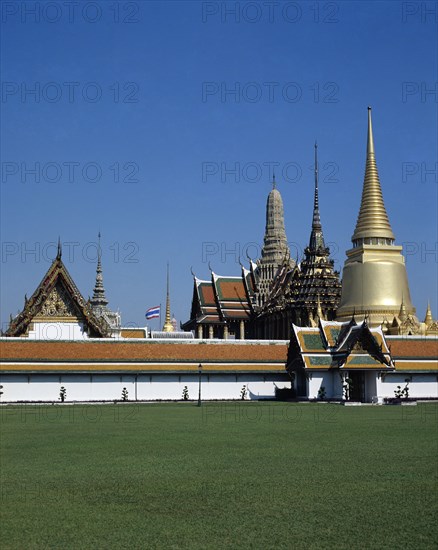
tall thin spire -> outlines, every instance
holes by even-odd
[[[96,275],[95,288],[94,286],[93,296],[90,302],[94,306],[105,306],[109,303],[105,295],[105,291],[103,283],[103,275],[101,261],[101,235],[99,231],[98,236],[97,259]]]
[[[167,283],[166,304],[166,309],[165,322],[163,327],[163,331],[166,332],[172,332],[174,331],[174,327],[171,320],[170,303],[170,296],[169,275],[169,263],[167,263]]]
[[[312,229],[320,229],[321,225],[319,209],[318,183],[318,168],[317,147],[317,143],[315,140],[314,151],[315,160],[314,173],[315,188],[314,191],[314,203],[313,216]]]
[[[312,229],[310,238],[309,247],[312,250],[316,250],[321,247],[325,249],[325,244],[323,235],[319,209],[319,201],[318,178],[318,170],[317,143],[315,140],[314,151],[314,201],[313,212],[312,225]]]
[[[62,255],[62,248],[60,236],[58,237],[57,254],[56,259],[61,259]]]
[[[353,243],[363,239],[382,238],[388,241],[380,244],[393,244],[395,238],[391,228],[385,207],[375,158],[374,142],[373,137],[371,114],[371,107],[368,107],[368,130],[367,143],[366,164],[361,203],[360,209],[356,226],[352,239]],[[370,242],[366,243],[364,244],[374,244]]]
[[[407,316],[407,312],[406,307],[404,301],[404,297],[402,293],[402,300],[399,313],[399,318],[402,322],[406,320]]]
[[[427,327],[431,324],[433,323],[433,318],[430,305],[430,302],[428,301],[426,313],[424,321]]]
[[[273,169],[273,176],[272,185],[272,189],[276,189],[276,181],[275,176],[275,172]]]

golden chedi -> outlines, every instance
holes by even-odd
[[[368,131],[366,165],[360,209],[356,226],[352,239],[353,248],[348,251],[343,271],[341,299],[336,318],[340,321],[350,320],[353,314],[358,321],[366,316],[370,325],[378,325],[399,314],[402,301],[407,314],[416,315],[411,301],[406,269],[401,247],[394,244],[395,239],[384,204],[375,157],[371,116],[371,108],[368,107]]]

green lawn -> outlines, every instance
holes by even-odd
[[[438,541],[437,486],[437,403],[412,407],[390,406],[345,407],[333,404],[237,403],[205,403],[198,409],[193,403],[124,405],[0,406],[1,452],[1,531],[1,550],[9,548],[244,548],[436,548]]]

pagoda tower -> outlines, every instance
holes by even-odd
[[[167,264],[167,285],[166,302],[166,306],[165,321],[163,327],[163,332],[174,332],[175,328],[172,322],[171,315],[170,302],[170,298],[169,275],[169,264]]]
[[[294,322],[298,325],[305,326],[315,325],[319,319],[333,320],[339,303],[341,291],[341,284],[339,278],[339,273],[334,270],[334,262],[330,257],[330,249],[326,247],[321,223],[319,207],[318,172],[317,144],[315,142],[314,153],[315,157],[314,174],[314,198],[312,224],[309,243],[304,252],[304,257],[291,284],[291,296]]]
[[[256,278],[257,290],[255,297],[255,306],[261,308],[268,298],[273,280],[279,267],[284,263],[286,257],[291,267],[295,264],[290,258],[290,251],[287,242],[284,221],[284,209],[281,195],[276,186],[275,174],[273,174],[272,189],[268,196],[266,208],[266,222],[264,240],[261,257],[257,262]]]
[[[354,314],[357,320],[367,316],[367,322],[372,325],[382,324],[385,319],[390,319],[399,314],[402,302],[407,315],[415,315],[415,310],[411,301],[406,269],[401,247],[394,244],[395,238],[385,208],[376,164],[371,115],[371,108],[368,106],[368,132],[365,174],[360,209],[356,226],[352,239],[353,248],[347,251],[347,259],[344,265],[340,306],[337,312],[337,321],[348,321]]]
[[[103,317],[107,322],[111,328],[113,333],[119,330],[121,322],[119,313],[111,311],[108,307],[108,301],[105,294],[105,289],[103,283],[103,275],[101,259],[101,235],[99,231],[98,238],[97,263],[96,272],[96,279],[92,297],[89,301],[93,314],[98,318]]]

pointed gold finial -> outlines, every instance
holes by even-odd
[[[433,322],[433,318],[430,306],[430,302],[428,300],[428,303],[425,317],[424,322],[428,328]]]
[[[371,107],[368,107],[368,130],[367,145],[366,164],[360,210],[355,230],[352,239],[353,243],[357,242],[367,244],[373,244],[367,239],[376,238],[382,238],[386,240],[385,244],[393,244],[395,238],[391,228],[385,207],[375,158],[375,154],[372,125],[371,112]]]
[[[400,321],[405,321],[407,317],[407,312],[405,304],[403,294],[402,296],[402,300],[400,308],[399,317]]]
[[[170,300],[169,279],[169,263],[167,263],[167,286],[166,305],[166,309],[165,322],[163,326],[163,332],[172,332],[174,331],[174,327],[171,320],[170,305]]]
[[[371,154],[375,155],[372,127],[372,122],[371,115],[372,109],[369,105],[367,109],[368,111],[368,129],[367,150],[367,157]]]

